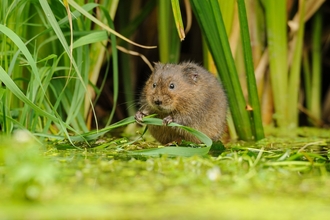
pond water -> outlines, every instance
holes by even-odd
[[[330,199],[329,154],[330,135],[326,131],[318,132],[311,130],[309,134],[293,138],[285,138],[269,137],[256,143],[234,142],[225,144],[226,148],[214,155],[183,157],[171,157],[164,155],[154,157],[125,154],[126,149],[133,150],[132,146],[123,146],[119,152],[115,147],[74,149],[64,143],[53,143],[46,146],[32,140],[23,143],[14,139],[2,138],[0,144],[0,219],[100,219],[104,218],[125,219],[166,219],[170,218],[209,219],[306,219],[327,218],[330,213],[329,205]],[[142,147],[145,143],[136,143]]]

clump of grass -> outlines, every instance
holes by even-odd
[[[78,134],[90,131],[92,117],[95,117],[94,106],[95,95],[99,95],[100,90],[95,86],[103,63],[103,57],[110,57],[106,45],[108,41],[108,32],[110,33],[111,43],[111,56],[113,65],[114,91],[114,104],[108,121],[111,122],[117,105],[119,79],[118,78],[118,62],[115,35],[134,44],[142,47],[114,31],[113,23],[107,9],[111,9],[113,15],[118,2],[114,1],[105,5],[90,3],[80,5],[74,1],[65,1],[63,6],[60,2],[35,2],[30,5],[22,2],[18,4],[5,1],[3,4],[5,13],[1,14],[1,23],[6,24],[0,26],[1,36],[1,46],[4,51],[11,51],[10,53],[1,55],[0,81],[2,86],[0,94],[1,116],[1,129],[8,133],[12,132],[14,127],[26,128],[34,133],[43,133],[45,137],[49,132],[60,136],[65,136],[70,139],[69,133]],[[20,14],[20,10],[25,12],[19,19],[15,19],[15,14]],[[92,15],[93,10],[99,10],[98,17]],[[34,23],[26,22],[32,17]],[[94,30],[93,21],[97,26]],[[21,31],[29,28],[28,32]],[[99,56],[93,53],[99,52]],[[17,29],[20,26],[24,28]]]

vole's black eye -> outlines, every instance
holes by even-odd
[[[172,83],[170,83],[169,87],[170,89],[174,89],[175,87],[176,86]]]
[[[157,84],[155,83],[153,83],[152,87],[155,88]]]

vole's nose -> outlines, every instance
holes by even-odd
[[[162,103],[162,101],[158,99],[157,99],[153,102],[157,105],[161,105]]]

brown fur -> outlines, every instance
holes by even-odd
[[[219,140],[224,131],[226,118],[227,100],[226,95],[219,81],[209,72],[196,64],[189,62],[178,64],[166,64],[156,63],[154,71],[146,83],[140,98],[141,109],[136,114],[136,120],[141,122],[143,116],[151,114],[157,114],[157,117],[163,119],[164,126],[157,126],[149,125],[149,130],[155,139],[164,144],[174,141],[183,139],[189,141],[200,143],[199,139],[180,128],[167,126],[165,125],[173,121],[179,124],[188,126],[198,130],[206,134],[214,141]]]

